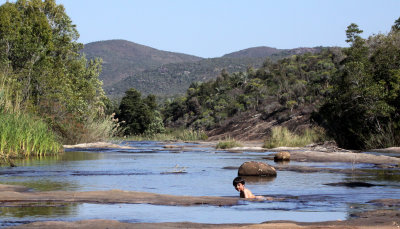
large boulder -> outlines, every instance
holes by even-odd
[[[238,170],[238,175],[241,176],[266,176],[273,177],[277,176],[277,172],[276,172],[275,168],[265,163],[261,162],[249,161],[250,162],[246,162],[241,165]]]
[[[274,159],[274,161],[289,161],[290,159],[290,153],[286,151],[280,151],[282,152],[277,152],[279,153],[275,154]]]

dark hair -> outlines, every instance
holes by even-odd
[[[233,181],[233,186],[237,187],[235,186],[239,183],[240,183],[244,185],[245,185],[245,180],[241,177],[240,176],[236,177]]]

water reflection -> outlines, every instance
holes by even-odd
[[[258,176],[240,176],[245,180],[246,184],[255,185],[264,185],[275,180],[276,178],[276,177]]]
[[[35,191],[66,191],[77,190],[80,186],[74,182],[67,182],[48,180],[50,179],[30,180],[32,179],[27,180],[22,178],[21,181],[17,182],[13,181],[9,182],[5,181],[1,182],[2,183],[12,185],[20,185],[31,188]]]
[[[83,152],[75,151],[69,151],[55,155],[50,155],[39,157],[34,157],[19,159],[14,162],[18,166],[46,166],[56,164],[62,162],[75,161],[94,160],[98,160],[102,158],[103,156],[102,154],[96,153]]]
[[[63,216],[63,217],[67,216],[76,215],[78,211],[79,204],[73,203],[64,204],[54,203],[30,203],[28,204],[20,204],[16,206],[12,205],[0,206],[0,216],[3,218],[15,218],[38,217],[52,217]]]

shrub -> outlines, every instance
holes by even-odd
[[[285,127],[278,126],[273,128],[272,129],[271,136],[266,139],[264,143],[264,148],[273,148],[282,146],[293,147],[298,147],[305,146],[309,144],[321,141],[326,139],[325,133],[322,128],[317,127],[306,129],[303,133],[299,135],[295,134],[290,131]]]
[[[218,142],[218,144],[216,146],[217,149],[227,149],[237,147],[241,147],[242,145],[240,143],[233,139],[228,138],[227,140]]]
[[[57,138],[49,128],[47,124],[38,118],[25,114],[14,114],[0,113],[0,153],[1,161],[8,163],[10,159],[19,157],[38,156],[44,156],[44,155],[57,153],[61,151],[62,147]]]

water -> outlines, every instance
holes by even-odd
[[[364,169],[369,172],[364,175],[350,175],[334,173],[301,173],[289,171],[278,171],[278,177],[271,179],[260,179],[248,180],[246,186],[256,195],[272,196],[277,198],[282,197],[282,201],[272,201],[254,202],[242,201],[239,205],[227,207],[203,206],[184,207],[180,206],[161,206],[145,204],[69,204],[39,203],[35,205],[0,205],[0,226],[13,225],[32,221],[53,220],[111,219],[127,222],[179,222],[186,221],[202,223],[258,223],[271,220],[319,221],[348,219],[350,212],[371,208],[366,204],[369,200],[384,198],[398,198],[400,175],[394,170],[378,170],[371,164],[329,163],[289,162],[294,165],[328,168],[353,168]],[[116,189],[178,195],[199,196],[239,196],[231,184],[237,173],[237,168],[246,161],[262,161],[274,165],[274,161],[268,161],[264,158],[272,156],[273,152],[255,152],[233,153],[191,143],[180,143],[181,149],[164,149],[162,144],[157,142],[124,142],[136,149],[113,149],[68,151],[58,157],[48,157],[40,160],[36,159],[18,161],[16,168],[0,167],[0,183],[24,185],[35,191],[51,191],[55,190],[76,191],[87,191]],[[353,188],[324,185],[328,183],[346,182],[347,181],[364,181],[382,185],[366,188]]]

